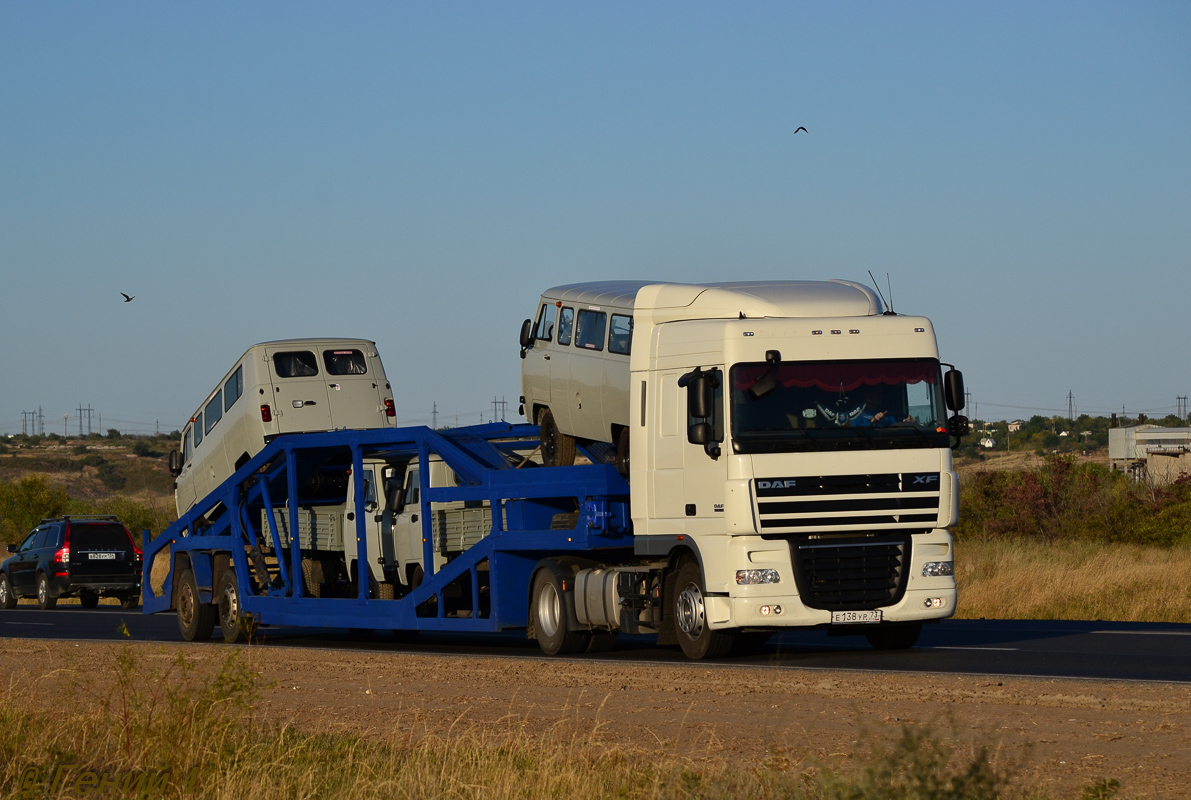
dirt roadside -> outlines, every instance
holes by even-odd
[[[1122,785],[1121,797],[1187,798],[1191,779],[1191,685],[894,673],[831,672],[697,664],[663,665],[494,657],[436,656],[251,647],[246,656],[269,684],[260,703],[265,717],[317,730],[360,730],[374,736],[412,728],[446,735],[452,729],[503,731],[514,725],[530,736],[581,738],[593,745],[649,753],[677,753],[694,758],[720,758],[791,769],[810,761],[839,765],[862,756],[867,745],[893,737],[902,725],[931,724],[944,738],[991,746],[998,759],[1023,761],[1022,776],[1055,797],[1078,796],[1080,788],[1102,778],[1116,778]],[[0,677],[7,688],[32,687],[32,694],[51,704],[58,690],[83,676],[110,673],[119,647],[131,646],[150,670],[183,653],[203,668],[218,666],[228,651],[218,646],[133,644],[127,645],[0,639]]]

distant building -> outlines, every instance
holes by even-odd
[[[1109,459],[1113,469],[1128,473],[1138,480],[1143,480],[1159,485],[1171,484],[1182,475],[1191,475],[1191,428],[1171,428],[1152,425],[1142,425],[1130,427],[1109,429]]]
[[[985,435],[979,442],[979,446],[990,449],[994,448],[996,445],[996,441],[990,436]]]
[[[1008,423],[1008,429],[1009,433],[1018,432],[1024,426],[1025,422],[1021,420],[1015,420]]]

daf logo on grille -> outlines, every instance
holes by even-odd
[[[758,481],[758,488],[762,489],[779,488],[788,488],[796,486],[796,480],[792,479],[786,480],[777,480],[773,481],[761,480]]]

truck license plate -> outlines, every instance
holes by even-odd
[[[95,552],[89,554],[89,560],[115,560],[117,554],[113,553],[93,553]]]
[[[832,612],[832,624],[878,623],[882,621],[882,610],[876,610],[852,611],[838,611]]]

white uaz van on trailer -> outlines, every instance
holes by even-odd
[[[393,427],[397,419],[391,389],[373,341],[352,339],[299,339],[260,343],[249,348],[194,413],[182,432],[181,449],[170,453],[170,470],[175,476],[175,498],[179,516],[224,481],[279,434]]]

